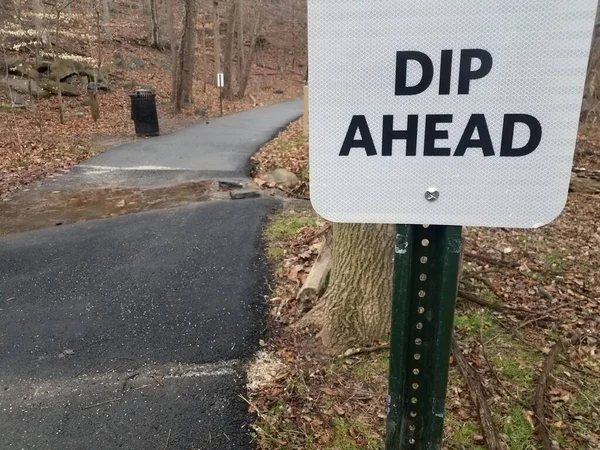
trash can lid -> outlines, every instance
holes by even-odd
[[[139,88],[135,91],[135,95],[140,96],[146,96],[151,95],[154,93],[152,89],[150,88]]]

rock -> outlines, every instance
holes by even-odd
[[[87,86],[87,90],[92,91],[109,91],[109,88],[107,84],[103,82],[97,82],[99,83],[93,82],[89,82]]]
[[[195,115],[202,118],[206,117],[206,112],[203,108],[199,108],[195,111]]]
[[[22,61],[17,58],[9,56],[4,57],[0,55],[0,72],[1,72],[5,73],[8,68],[9,70],[9,74],[11,68],[16,67],[20,64],[22,64]]]
[[[112,56],[117,67],[124,69],[127,67],[127,64],[121,53],[117,52]]]
[[[46,73],[49,79],[56,81],[64,81],[73,75],[77,75],[78,71],[73,62],[68,60],[63,60],[59,59],[52,62],[49,67]]]
[[[11,102],[11,106],[13,107],[20,108],[25,107],[25,99],[22,95],[15,91],[11,90],[9,90],[9,98]]]
[[[24,62],[16,58],[7,57],[6,59],[0,59],[0,72],[5,75],[7,70],[10,75],[15,75],[21,77],[36,79],[39,78],[39,74],[33,64],[26,62]]]
[[[242,199],[255,198],[260,197],[260,193],[259,191],[251,190],[240,190],[236,191],[229,191],[231,199],[235,200],[238,199]]]
[[[63,82],[60,83],[61,92],[63,96],[73,97],[81,95],[81,94],[77,86],[76,86]],[[58,95],[58,86],[56,82],[51,80],[40,80],[40,84],[43,89],[51,93],[51,94]]]
[[[288,188],[294,188],[299,184],[299,180],[297,176],[293,173],[285,169],[281,168],[270,172],[266,175],[266,182],[268,185],[281,186]]]
[[[0,79],[0,85],[5,86],[16,92],[23,94],[30,94],[35,97],[41,98],[45,98],[50,97],[51,93],[43,89],[37,81],[33,80],[24,79],[11,77],[7,79],[5,78]]]
[[[145,63],[143,60],[134,57],[133,59],[132,57],[129,63],[129,68],[133,70],[137,69],[144,68],[146,64]]]
[[[88,78],[88,82],[99,82],[108,83],[108,75],[106,71],[93,67],[80,65],[79,63],[78,72],[80,76],[84,76]]]
[[[77,84],[77,83],[79,80],[79,75],[77,74],[73,74],[65,79],[64,82],[70,84]]]

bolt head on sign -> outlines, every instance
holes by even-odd
[[[338,222],[427,224],[536,228],[554,220],[565,206],[568,190],[596,10],[597,0],[424,0],[408,2],[393,0],[308,0],[309,22],[309,90],[311,199],[315,208],[325,218]]]

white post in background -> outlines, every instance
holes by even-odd
[[[217,86],[219,89],[220,108],[220,112],[221,118],[223,115],[223,89],[225,84],[224,77],[224,73],[220,71],[217,75]]]

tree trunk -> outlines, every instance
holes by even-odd
[[[106,34],[110,36],[110,13],[109,0],[102,0],[102,17],[103,27]]]
[[[150,0],[150,15],[151,19],[150,23],[151,27],[151,34],[150,38],[151,42],[150,46],[157,49],[161,49],[158,20],[158,12],[156,0]]]
[[[221,72],[221,58],[220,25],[219,8],[219,4],[218,0],[213,1],[213,6],[214,26],[213,30],[214,38],[214,57],[215,77],[214,81],[216,84],[216,78],[217,74]]]
[[[171,54],[171,74],[172,78],[171,97],[171,102],[175,103],[177,87],[177,45],[175,33],[174,18],[174,13],[173,2],[169,0],[166,3],[167,5],[168,27],[169,39]]]
[[[371,345],[377,341],[387,340],[390,326],[393,267],[393,254],[394,238],[393,227],[389,225],[359,224],[333,224],[333,264],[329,287],[320,302],[314,310],[313,318],[322,325],[321,336],[324,346],[336,352],[342,351],[352,347],[362,347]]]
[[[238,62],[238,74],[240,78],[242,74],[244,67],[244,21],[243,0],[238,0]]]
[[[600,10],[600,0],[599,2],[599,8],[597,11],[589,62],[588,66],[587,79],[585,87],[582,111],[582,121],[594,121],[600,113],[599,109],[600,97]]]
[[[176,99],[174,108],[176,112],[180,111],[183,104],[189,104],[192,100],[192,94],[194,74],[195,56],[196,32],[197,4],[195,0],[185,0],[185,10],[184,27],[179,52],[179,56],[177,80]]]
[[[208,66],[207,57],[206,33],[205,30],[205,23],[203,23],[201,31],[202,49],[203,72],[204,76],[203,87],[203,92],[206,93],[207,87],[207,83],[211,81],[209,77],[210,71]]]
[[[42,40],[41,39],[41,35],[43,23],[43,18],[44,10],[42,5],[41,0],[33,0],[33,8],[35,20],[35,28],[38,35],[38,39]]]
[[[235,27],[237,7],[237,0],[232,0],[232,2],[228,16],[227,29],[227,35],[224,59],[225,64],[224,69],[225,86],[224,87],[224,97],[229,100],[233,100],[233,89],[232,85],[233,73],[233,59],[235,36]]]
[[[254,28],[251,37],[251,43],[249,53],[247,58],[246,58],[244,70],[240,75],[239,86],[237,96],[239,98],[243,98],[245,95],[250,76],[256,48],[258,34],[259,34],[262,24],[263,6],[257,6],[257,15]]]

